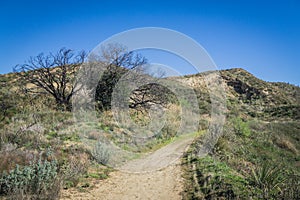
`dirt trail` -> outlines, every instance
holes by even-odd
[[[66,199],[111,200],[167,200],[171,199],[174,200],[181,199],[181,193],[183,189],[183,185],[182,174],[180,164],[180,158],[189,145],[193,141],[193,136],[185,136],[145,157],[130,162],[125,165],[119,170],[111,173],[108,179],[98,182],[89,192],[81,193],[75,190],[64,191],[62,195],[62,199]]]

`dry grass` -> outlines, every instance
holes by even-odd
[[[294,144],[287,139],[283,138],[278,138],[275,140],[275,144],[279,147],[285,149],[286,149],[297,155],[298,155],[299,152],[298,151]]]
[[[25,151],[18,149],[14,149],[12,150],[5,151],[1,151],[0,156],[1,163],[0,164],[0,172],[6,171],[7,172],[8,172],[16,167],[16,165],[22,165],[20,166],[27,165],[33,160],[36,155],[36,152],[30,151]]]

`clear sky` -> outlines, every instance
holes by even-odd
[[[129,29],[143,27],[163,27],[179,31],[191,37],[201,44],[209,53],[220,69],[227,68],[240,67],[245,69],[262,79],[269,81],[282,81],[300,85],[300,1],[295,0],[269,1],[265,0],[255,1],[219,1],[213,0],[199,1],[165,1],[147,0],[105,1],[75,1],[54,1],[35,1],[31,0],[25,1],[0,1],[0,73],[10,73],[15,65],[24,63],[28,58],[42,52],[46,53],[55,52],[62,47],[66,47],[76,50],[91,50],[102,41],[115,34]]]

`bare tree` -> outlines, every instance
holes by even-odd
[[[102,48],[101,57],[100,59],[106,69],[102,75],[96,89],[96,100],[98,103],[98,107],[100,110],[107,109],[111,109],[111,101],[113,90],[115,86],[121,77],[130,70],[132,70],[142,66],[147,63],[147,59],[140,54],[136,53],[132,51],[127,51],[127,48],[122,45],[118,44],[110,44]]]
[[[163,106],[167,104],[168,103],[172,102],[174,103],[176,98],[172,92],[163,86],[158,83],[160,82],[155,82],[144,85],[133,91],[131,97],[130,95],[130,99],[129,108],[134,109],[140,111],[144,111],[142,110],[148,109],[153,105],[158,105]]]
[[[45,55],[42,53],[35,57],[31,57],[26,63],[21,65],[17,65],[14,69],[15,72],[19,72],[19,74],[23,80],[28,83],[35,85],[37,89],[31,87],[27,87],[26,90],[28,92],[36,92],[40,93],[43,92],[51,95],[55,99],[56,103],[57,109],[67,110],[71,110],[71,98],[78,88],[79,90],[78,84],[75,80],[75,75],[80,65],[85,61],[86,55],[84,51],[77,53],[69,49],[62,48],[55,54]]]

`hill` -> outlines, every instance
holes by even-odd
[[[300,88],[291,84],[266,82],[257,78],[248,72],[242,69],[230,69],[220,71],[220,75],[223,79],[225,83],[227,102],[227,118],[223,134],[218,140],[217,144],[209,155],[204,157],[198,157],[197,152],[202,143],[201,137],[196,140],[184,157],[182,161],[185,168],[186,188],[184,194],[184,199],[245,199],[249,198],[258,199],[299,199],[300,162],[299,151],[300,145],[299,100]],[[188,79],[193,79],[194,87],[198,91],[202,92],[201,96],[207,96],[203,80],[203,73],[184,77],[187,82],[192,82]]]
[[[73,118],[72,113],[55,109],[55,102],[50,95],[37,93],[29,93],[23,90],[17,74],[12,73],[0,76],[0,104],[1,108],[0,117],[0,159],[4,162],[0,164],[1,177],[0,182],[0,196],[21,199],[25,196],[35,198],[47,198],[54,199],[59,197],[59,192],[61,188],[67,189],[72,188],[80,191],[87,192],[94,186],[90,184],[107,179],[113,169],[107,166],[108,158],[111,153],[97,142],[102,137],[106,137],[125,150],[133,153],[122,162],[139,157],[143,153],[152,152],[170,143],[177,137],[176,132],[181,120],[178,116],[180,109],[177,101],[172,100],[166,108],[168,120],[160,134],[155,135],[151,141],[141,144],[137,141],[132,139],[136,133],[132,127],[120,127],[114,120],[110,110],[97,113],[97,122],[77,123]],[[206,157],[199,157],[197,152],[203,141],[203,135],[195,138],[193,143],[183,157],[181,163],[184,175],[184,189],[182,193],[183,199],[242,199],[250,197],[254,199],[299,199],[300,155],[300,88],[291,84],[266,82],[257,78],[245,70],[239,68],[218,71],[223,83],[226,93],[226,122],[223,128],[223,134],[212,151]],[[205,83],[205,77],[214,72],[203,73],[171,78],[177,81],[183,82],[191,86],[195,92],[199,102],[200,114],[199,132],[207,132],[211,109],[209,91]],[[150,120],[142,113],[132,111],[131,115],[136,122],[146,125]]]

